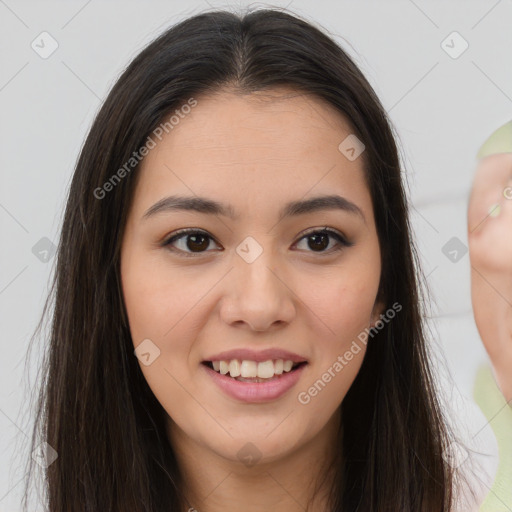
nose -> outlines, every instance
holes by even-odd
[[[265,252],[250,264],[240,258],[235,264],[235,268],[230,274],[227,290],[222,302],[220,313],[223,321],[233,326],[243,326],[254,331],[268,331],[283,327],[292,321],[296,313],[295,303],[297,298],[293,292],[291,284],[286,282],[286,278],[280,276],[276,265],[272,265],[269,258],[264,257]]]

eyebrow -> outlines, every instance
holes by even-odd
[[[203,197],[196,196],[192,197],[174,195],[163,198],[152,206],[143,214],[142,219],[147,219],[160,213],[183,210],[188,211],[193,211],[204,214],[219,215],[235,220],[239,218],[235,211],[231,205],[224,205],[214,200]],[[279,221],[286,217],[296,216],[323,210],[341,210],[349,213],[358,215],[366,222],[365,216],[360,208],[355,204],[342,196],[336,195],[324,195],[305,200],[293,201],[286,204],[279,214]]]

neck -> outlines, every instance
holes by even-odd
[[[325,427],[314,438],[303,444],[300,448],[289,453],[270,458],[263,457],[255,464],[248,467],[239,461],[226,458],[191,439],[170,420],[169,425],[169,434],[186,487],[184,491],[188,501],[182,505],[183,512],[233,512],[243,510],[247,512],[259,512],[263,510],[278,510],[282,512],[298,512],[326,510],[329,496],[336,474],[331,468],[338,451],[332,448],[340,445],[339,432],[339,414],[335,413]]]

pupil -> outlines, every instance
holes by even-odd
[[[315,234],[317,235],[311,235],[309,240],[316,239],[315,245],[313,245],[309,244],[310,248],[314,249],[316,248],[325,249],[328,245],[328,235],[324,234],[319,234],[321,235]],[[320,246],[316,244],[317,243],[319,239],[323,239],[323,243],[320,244]]]
[[[205,249],[209,246],[208,245],[207,237],[203,235],[199,234],[197,235],[190,235],[186,238],[188,238],[187,245],[188,249],[193,250],[201,249]],[[202,238],[203,243],[201,244],[194,245],[195,242],[196,244],[198,239],[201,240]],[[192,240],[194,241],[191,245],[190,241]]]

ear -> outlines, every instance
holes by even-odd
[[[375,323],[379,320],[381,319],[381,314],[383,314],[384,313],[386,309],[386,305],[383,300],[379,299],[377,299],[372,310],[371,319],[371,323],[370,327],[375,327]]]

